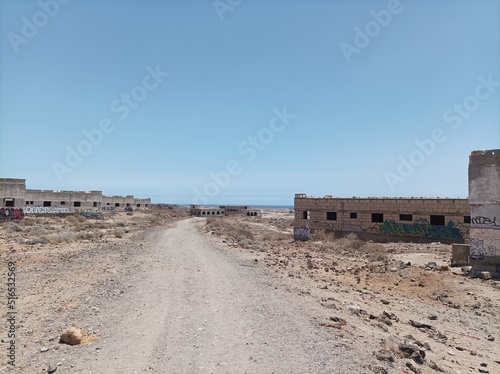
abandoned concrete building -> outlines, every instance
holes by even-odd
[[[384,198],[380,197],[356,198],[312,197],[296,193],[294,203],[295,212],[294,229],[294,239],[299,240],[308,240],[317,229],[342,235],[353,233],[364,239],[371,239],[379,241],[438,241],[446,243],[454,243],[452,262],[456,265],[471,264],[473,271],[480,272],[482,277],[489,277],[500,273],[500,149],[471,152],[469,159],[469,198]]]
[[[216,207],[196,206],[192,205],[190,209],[190,215],[199,217],[214,216],[222,216],[241,215],[254,217],[256,216],[260,216],[261,214],[260,210],[247,206],[231,206],[227,205]]]
[[[103,196],[102,191],[60,191],[46,190],[26,189],[26,179],[0,178],[0,191],[1,207],[5,212],[5,208],[22,210],[24,214],[70,213],[79,210],[112,210],[123,210],[127,207],[131,207],[134,209],[148,209],[151,204],[151,198],[140,199],[131,195],[125,196]]]
[[[391,240],[397,240],[403,237],[414,240],[427,239],[434,241],[462,242],[469,237],[470,213],[468,199],[426,198],[335,198],[331,196],[326,196],[322,198],[307,196],[303,194],[296,194],[294,203],[295,211],[295,238],[305,240],[316,230],[323,230],[344,235],[350,233],[355,233],[364,239]]]

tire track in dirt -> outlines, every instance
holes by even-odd
[[[319,328],[307,310],[294,301],[294,296],[286,292],[262,269],[235,253],[231,253],[198,232],[199,218],[179,222],[159,233],[154,242],[145,246],[144,252],[133,259],[139,268],[126,281],[126,294],[118,301],[111,301],[100,308],[102,340],[94,345],[78,347],[64,359],[73,365],[70,373],[131,373],[138,372],[179,373],[337,373],[360,372],[360,358],[336,347],[335,338]]]

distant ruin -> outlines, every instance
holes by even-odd
[[[89,210],[126,210],[127,208],[138,209],[148,209],[152,203],[150,198],[139,199],[131,195],[123,196],[104,196],[101,191],[60,191],[48,190],[26,189],[26,179],[0,178],[0,196],[1,202],[0,213],[0,219],[4,218],[18,219],[25,214],[51,214],[72,213],[76,211]]]
[[[216,207],[212,207],[191,205],[190,210],[190,215],[200,217],[210,217],[238,215],[248,216],[252,217],[261,216],[260,210],[249,206],[237,206],[227,205]]]

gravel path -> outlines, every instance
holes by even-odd
[[[103,337],[92,345],[81,347],[69,347],[63,351],[65,364],[60,372],[83,373],[140,373],[144,372],[177,373],[361,373],[360,356],[344,349],[335,336],[318,324],[298,296],[287,292],[278,282],[250,260],[219,247],[217,243],[200,234],[197,229],[198,218],[175,223],[171,228],[160,231],[154,240],[149,242],[134,259],[134,270],[118,283],[124,291],[122,297],[99,304],[100,331]]]

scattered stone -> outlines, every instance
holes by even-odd
[[[318,285],[318,288],[321,289],[328,289],[327,285],[326,284],[324,285]]]
[[[482,373],[488,374],[490,372],[487,370],[479,368],[478,370],[481,374]]]
[[[456,353],[452,351],[448,351],[448,355],[452,356],[456,356]]]
[[[454,348],[459,351],[464,351],[465,349],[463,347],[457,346]]]
[[[388,351],[383,350],[376,353],[375,356],[379,361],[383,361],[394,362],[395,359],[394,358],[392,353]]]
[[[480,273],[481,277],[483,280],[487,280],[492,279],[492,275],[491,272],[485,271],[484,271]]]
[[[422,365],[425,361],[425,355],[426,357],[425,351],[420,348],[422,344],[414,339],[413,337],[407,336],[405,340],[400,343],[398,348],[405,358],[409,358],[413,360],[417,363]]]
[[[473,294],[474,296],[474,293],[470,291],[468,291],[467,294],[468,295],[472,296]]]
[[[390,319],[391,320],[395,321],[399,321],[398,317],[393,313],[391,312],[383,311],[383,315]]]
[[[49,364],[47,369],[47,373],[52,374],[50,373],[54,373],[57,369],[57,365]]]
[[[477,352],[475,351],[470,351],[470,355],[475,356],[477,356]]]
[[[67,344],[72,345],[81,345],[88,344],[94,342],[97,338],[97,336],[91,334],[81,329],[73,327],[70,327],[63,332],[60,337],[60,341]]]
[[[430,360],[428,366],[432,369],[439,372],[445,372],[445,370],[436,364],[434,361]]]
[[[46,352],[50,349],[46,347],[44,347],[40,349],[40,352],[44,353],[42,352]]]
[[[405,366],[414,373],[416,374],[420,374],[421,372],[418,368],[413,365],[409,360],[408,362],[406,362]]]
[[[487,363],[480,363],[480,366],[485,367],[489,366],[488,365]]]
[[[495,337],[490,334],[485,338],[489,341],[493,341],[491,342],[495,341]]]
[[[426,267],[433,270],[437,268],[437,263],[435,262],[430,262],[428,263],[427,263]]]
[[[431,320],[437,320],[438,318],[438,316],[436,315],[429,315],[428,319],[429,318]]]
[[[418,321],[410,320],[409,319],[410,324],[414,327],[416,328],[428,330],[426,329],[433,329],[433,327],[432,326]]]
[[[336,316],[331,316],[329,319],[334,322],[340,323],[344,325],[348,324],[347,323],[346,320]]]
[[[420,287],[425,287],[425,283],[421,282],[419,282],[418,285]]]
[[[387,300],[383,299],[381,301],[382,304],[387,305],[391,303]]]
[[[381,366],[378,365],[370,367],[371,371],[377,374],[388,374],[388,373],[387,369],[382,366]]]

